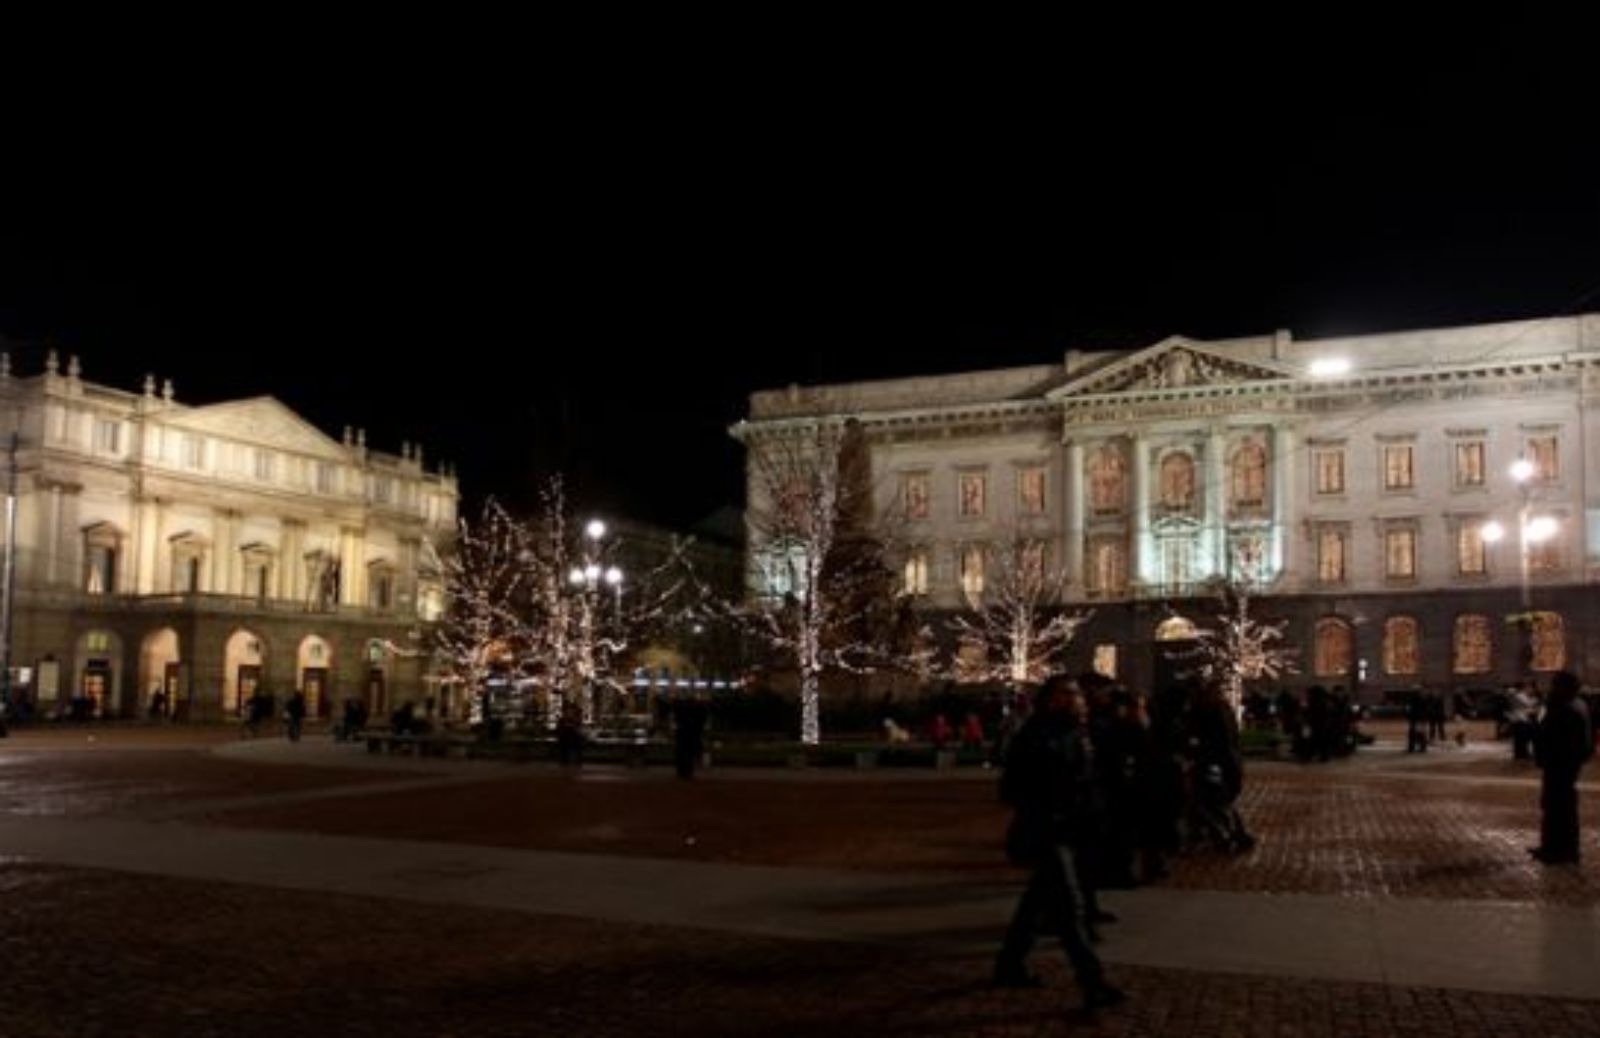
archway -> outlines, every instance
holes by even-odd
[[[225,646],[223,684],[223,708],[239,716],[244,716],[246,702],[261,686],[264,675],[262,643],[258,635],[246,629],[239,629],[230,636]]]
[[[326,718],[330,712],[330,703],[334,693],[332,686],[333,662],[333,653],[331,645],[319,635],[308,635],[301,641],[297,653],[297,686],[304,696],[307,717]]]
[[[179,692],[182,686],[180,645],[179,636],[175,629],[168,627],[151,632],[144,638],[140,652],[139,685],[135,691],[140,709],[155,717],[170,716],[178,701]],[[157,703],[157,693],[161,693],[158,709],[152,709]]]
[[[1201,660],[1198,643],[1199,631],[1193,621],[1181,615],[1174,614],[1158,624],[1153,632],[1152,659],[1153,693],[1160,695],[1169,688],[1199,678]]]

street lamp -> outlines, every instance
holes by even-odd
[[[620,621],[620,605],[624,574],[620,566],[602,566],[602,549],[607,527],[603,521],[596,518],[585,524],[581,564],[573,564],[568,573],[569,583],[579,594],[580,645],[578,655],[579,675],[582,681],[582,712],[584,726],[590,726],[595,722],[594,683],[596,675],[596,593],[602,584],[613,589],[617,617]]]
[[[1560,531],[1558,521],[1552,516],[1531,516],[1531,488],[1537,469],[1532,459],[1519,458],[1510,466],[1509,473],[1518,487],[1520,498],[1518,529],[1520,604],[1520,623],[1524,633],[1523,662],[1525,672],[1532,669],[1533,657],[1534,616],[1531,609],[1530,546],[1550,540]],[[1492,543],[1502,538],[1505,532],[1498,523],[1490,523],[1484,529],[1484,539]],[[1490,526],[1495,536],[1490,537]]]

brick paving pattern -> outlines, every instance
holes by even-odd
[[[1150,968],[1117,968],[1114,978],[1134,995],[1129,1004],[1089,1022],[1068,1011],[1078,998],[1056,949],[1041,947],[1036,966],[1049,982],[1045,991],[994,991],[983,984],[989,961],[862,945],[836,945],[286,891],[46,866],[7,858],[0,854],[0,1036],[347,1036],[660,1035],[1098,1035],[1135,1036],[1600,1035],[1600,1002]],[[981,884],[1019,878],[998,859],[1004,817],[991,781],[781,780],[724,772],[683,784],[662,773],[593,768],[574,775],[535,768],[514,776],[392,794],[361,789],[400,773],[275,766],[214,757],[200,751],[233,731],[184,736],[153,733],[32,732],[0,743],[0,812],[99,815],[278,793],[291,802],[209,814],[188,822],[693,859],[935,873]],[[1537,831],[1537,784],[1527,769],[1502,760],[1365,759],[1328,765],[1251,767],[1243,809],[1263,844],[1250,855],[1187,854],[1168,883],[1182,889],[1412,898],[1471,898],[1592,906],[1600,899],[1600,794],[1585,792],[1585,864],[1580,868],[1536,868],[1523,853]],[[336,787],[346,796],[292,803],[295,796]]]
[[[37,1038],[155,1035],[177,1038],[282,1038],[283,1034],[447,1038],[572,1034],[604,1038],[611,1035],[952,1036],[1092,1035],[1215,1038],[1253,1036],[1453,1035],[1474,1038],[1520,1033],[1572,1036],[1600,1035],[1600,1003],[1156,969],[1117,968],[1115,977],[1133,996],[1127,1005],[1087,1021],[1071,1010],[1078,997],[1054,949],[1035,956],[1048,987],[1038,991],[997,991],[985,985],[987,958],[922,956],[899,949],[752,939],[692,931],[412,905],[13,864],[0,867],[0,937],[8,967],[0,973],[0,1033]]]

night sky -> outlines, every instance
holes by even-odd
[[[154,90],[108,95],[38,140],[12,140],[3,172],[7,216],[0,226],[0,332],[80,354],[87,378],[135,390],[146,371],[172,378],[188,404],[270,392],[335,436],[345,423],[367,428],[369,445],[394,452],[407,439],[458,465],[468,493],[529,501],[542,472],[567,470],[582,507],[682,525],[741,497],[739,449],[725,434],[754,388],[1058,361],[1066,347],[1137,348],[1174,333],[1206,338],[1291,330],[1297,338],[1600,311],[1600,171],[1587,90],[1543,76],[1504,77],[1492,60],[1399,83],[1345,74],[1335,89],[1298,89],[1327,70],[1261,62],[1223,79],[1213,69],[1151,61],[1111,75],[1070,72],[1070,61],[990,74],[943,54],[893,63],[879,53],[825,60],[615,63],[527,81],[490,63],[454,78],[319,65],[295,83],[204,85],[178,78]],[[28,348],[13,363],[31,373],[42,359]]]

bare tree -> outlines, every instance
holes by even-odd
[[[1202,631],[1199,640],[1203,660],[1202,673],[1209,679],[1220,683],[1236,715],[1242,715],[1244,682],[1265,678],[1271,679],[1296,672],[1297,650],[1281,645],[1287,621],[1260,622],[1250,615],[1251,598],[1248,585],[1240,582],[1224,582],[1219,587],[1218,595],[1222,605],[1215,629]]]
[[[802,743],[815,746],[820,740],[820,689],[822,675],[831,668],[862,672],[874,670],[882,658],[871,646],[870,631],[888,616],[890,577],[883,564],[881,548],[871,530],[872,488],[864,438],[857,425],[819,422],[747,443],[750,493],[747,515],[753,587],[749,599],[725,612],[798,672]]]
[[[431,631],[432,647],[444,675],[461,683],[470,694],[478,694],[496,667],[510,665],[523,648],[519,593],[525,590],[527,546],[526,530],[493,499],[486,502],[476,523],[461,518],[453,541],[443,545],[425,541],[426,564],[440,575],[445,607],[440,621]]]
[[[951,670],[957,680],[1002,682],[1016,688],[1039,683],[1062,669],[1064,651],[1090,613],[1069,613],[1061,607],[1067,575],[1061,569],[1046,567],[1044,541],[1018,532],[985,554],[981,588],[971,573],[963,590],[972,613],[957,616],[951,621],[957,640],[957,655]]]

